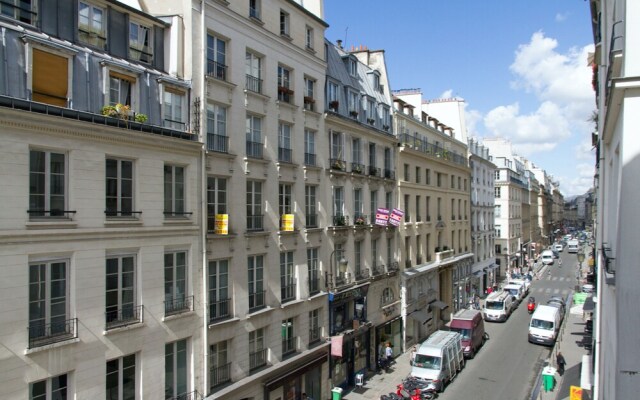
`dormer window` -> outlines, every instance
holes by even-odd
[[[104,49],[106,41],[105,18],[106,13],[104,9],[83,1],[80,1],[78,5],[79,6],[78,17],[78,34],[79,40],[86,44],[102,49]]]
[[[134,60],[140,61],[146,63],[151,63],[153,56],[151,43],[152,43],[151,33],[152,31],[150,26],[146,26],[134,21],[130,22],[129,35],[129,57]]]
[[[37,0],[3,0],[0,9],[0,14],[14,19],[20,22],[35,25],[37,20]]]
[[[357,76],[357,62],[355,59],[351,58],[348,59],[349,72],[350,76],[355,77]]]

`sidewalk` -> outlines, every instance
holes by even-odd
[[[410,350],[397,357],[390,367],[388,372],[381,372],[371,376],[366,379],[362,388],[354,388],[344,392],[342,396],[343,400],[364,400],[379,399],[381,395],[396,391],[396,386],[401,383],[404,378],[408,376],[411,370],[410,361]]]

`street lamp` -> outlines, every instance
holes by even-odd
[[[346,259],[342,255],[342,249],[336,249],[331,252],[330,258],[330,270],[327,274],[326,281],[326,286],[331,290],[335,289],[335,272],[333,262],[334,264],[334,257],[336,252],[340,251],[342,257],[338,261],[339,268],[342,273],[346,272],[347,265],[348,263]]]
[[[580,278],[582,275],[582,264],[585,258],[585,254],[583,252],[579,252],[577,255],[577,260],[579,264],[579,266],[578,270],[576,274],[576,277],[578,281],[578,287],[580,284]]]

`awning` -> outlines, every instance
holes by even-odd
[[[495,264],[494,264],[490,266],[485,268],[486,271],[491,271],[499,267],[499,265]]]
[[[428,322],[433,318],[430,316],[424,311],[418,310],[420,311],[415,311],[409,314],[408,315],[408,316],[422,324],[424,324]]]
[[[484,271],[480,270],[481,271],[477,271],[473,272],[473,275],[477,277],[480,277],[484,275],[485,274]]]
[[[441,310],[443,310],[447,308],[448,306],[447,304],[439,300],[435,300],[434,302],[430,303],[430,306],[435,307],[436,307]]]
[[[585,300],[583,306],[583,311],[586,312],[593,312],[593,311],[595,307],[595,303],[593,300],[592,296],[585,298]]]

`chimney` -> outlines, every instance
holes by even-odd
[[[341,50],[342,48],[342,40],[336,40],[337,45]]]

